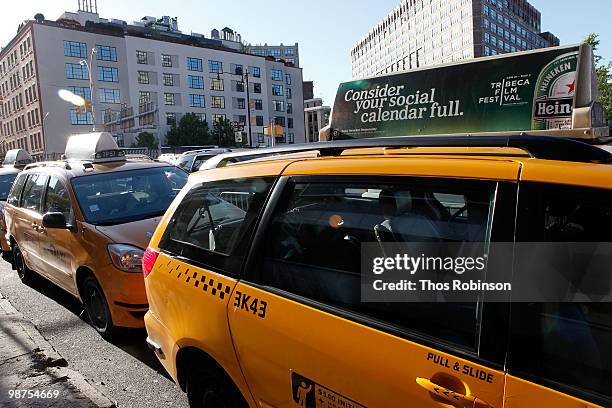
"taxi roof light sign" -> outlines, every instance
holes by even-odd
[[[589,44],[572,45],[469,60],[347,82],[340,84],[332,111],[330,129],[320,133],[320,139],[350,139],[394,136],[425,135],[521,133],[597,141],[605,141],[609,134],[605,116],[599,106],[592,48]]]
[[[118,146],[111,134],[107,132],[94,132],[92,133],[73,135],[68,139],[64,155],[66,160],[72,160],[87,161],[95,163],[126,161],[125,154]]]
[[[33,162],[33,160],[31,156],[26,150],[22,149],[12,149],[7,152],[4,159],[2,164],[6,166],[10,165],[14,167],[22,167]]]

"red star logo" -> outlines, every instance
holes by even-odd
[[[568,87],[568,93],[573,93],[575,88],[575,80],[570,84],[569,84],[564,85]]]

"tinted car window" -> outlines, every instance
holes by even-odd
[[[260,283],[344,309],[375,318],[400,329],[408,329],[474,349],[479,322],[477,303],[412,303],[406,307],[398,307],[398,303],[361,302],[360,290],[361,276],[361,243],[380,243],[381,256],[386,242],[481,242],[486,240],[494,188],[494,183],[471,184],[466,182],[453,181],[409,183],[381,178],[368,183],[360,182],[296,183],[290,185],[276,211],[265,239],[263,262],[256,279]]]
[[[72,211],[69,194],[67,189],[61,181],[55,177],[51,177],[48,184],[44,209],[43,213],[50,212],[59,212],[63,213],[68,223],[72,223]]]
[[[511,313],[510,369],[512,373],[534,377],[538,381],[545,379],[605,395],[612,401],[612,303],[594,302],[585,303],[513,303]],[[593,243],[592,248],[596,249],[599,243],[608,243],[612,224],[612,191],[528,183],[521,187],[520,208],[517,231],[517,240],[527,242],[548,242],[565,243],[554,246],[562,249],[567,246],[565,251],[557,251],[549,262],[571,262],[578,275],[578,280],[571,276],[554,285],[565,284],[567,293],[609,293],[612,289],[612,277],[608,277],[608,286],[594,288],[588,277],[578,273],[587,269],[587,265],[591,258],[582,253],[578,259],[573,253],[572,243]],[[518,265],[514,268],[521,268],[521,259],[516,255]],[[598,295],[591,298],[596,301]]]
[[[19,206],[21,195],[25,182],[27,178],[27,174],[21,174],[13,184],[13,185],[8,196],[7,202],[14,206]]]
[[[76,197],[87,222],[98,225],[107,225],[125,223],[162,215],[187,181],[187,174],[178,168],[170,167],[157,167],[116,172],[107,172],[96,174],[76,177],[71,180]]]
[[[42,200],[44,196],[45,188],[48,177],[43,175],[31,174],[26,183],[22,195],[22,202],[21,207],[26,209],[35,211],[40,213],[41,211]]]
[[[0,201],[6,201],[14,181],[15,181],[17,174],[7,174],[9,175],[4,175],[0,176]]]
[[[261,211],[272,182],[269,178],[253,178],[234,181],[212,182],[193,188],[185,197],[173,216],[160,243],[160,248],[223,272],[238,273],[248,244],[248,238]]]

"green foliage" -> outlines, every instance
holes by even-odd
[[[132,146],[135,147],[145,147],[151,149],[157,149],[158,147],[158,142],[157,140],[153,134],[149,132],[141,132],[137,135],[136,139],[136,143]]]
[[[606,64],[601,64],[602,57],[595,53],[600,43],[599,35],[594,33],[590,33],[585,40],[585,41],[593,47],[594,59],[596,66],[596,75],[600,96],[601,102],[609,120],[612,120],[612,61],[610,61]]]
[[[236,143],[235,138],[235,134],[228,119],[220,119],[214,123],[212,134],[213,139],[215,144],[225,147],[237,147],[242,145],[242,143]]]
[[[182,116],[177,126],[173,126],[167,134],[166,139],[167,145],[172,146],[200,146],[210,144],[214,144],[210,134],[208,124],[206,121],[202,121],[193,113],[188,113]]]

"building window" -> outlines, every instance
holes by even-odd
[[[87,47],[86,43],[77,42],[71,41],[64,41],[64,54],[66,57],[70,57],[87,58]]]
[[[252,77],[260,78],[261,74],[261,72],[260,67],[250,67]]]
[[[285,56],[293,56],[295,55],[295,51],[294,48],[290,47],[289,47],[285,49]]]
[[[277,81],[282,81],[283,77],[282,75],[282,71],[277,69],[272,69],[271,72],[271,79]]]
[[[287,141],[290,145],[291,144],[295,143],[294,133],[287,133]]]
[[[198,76],[188,75],[188,87],[192,89],[204,89],[204,81],[202,76]]]
[[[190,71],[195,71],[202,72],[203,68],[202,59],[198,58],[187,57],[187,69]]]
[[[191,107],[204,108],[205,106],[205,99],[204,95],[196,94],[191,94],[189,95],[190,99],[190,105]]]
[[[283,126],[284,128],[285,124],[285,117],[281,116],[278,116],[274,118],[274,121],[276,125]]]
[[[272,86],[272,94],[275,96],[284,96],[283,87],[282,85],[275,84],[273,85]]]
[[[68,90],[77,95],[83,97],[86,101],[91,101],[91,91],[89,87],[82,87],[70,86],[72,87],[68,87]]]
[[[284,101],[274,100],[273,101],[273,110],[277,112],[284,112]]]
[[[96,45],[96,59],[99,60],[106,61],[110,61],[117,62],[116,48],[114,47],[102,45]]]
[[[239,64],[232,64],[232,70],[235,75],[243,75],[243,66]]]
[[[260,99],[256,99],[255,98],[254,103],[255,110],[263,110],[263,101]]]
[[[121,103],[120,94],[120,89],[115,89],[99,88],[98,91],[98,99],[100,103],[112,103],[116,104]]]
[[[173,66],[172,61],[172,55],[162,54],[162,67],[171,67]]]
[[[289,117],[287,119],[287,127],[289,128],[293,128],[293,118]]]
[[[245,109],[246,107],[246,100],[243,98],[237,98],[236,101],[237,109]]]
[[[205,113],[193,112],[196,116],[201,122],[206,122],[206,115]]]
[[[291,85],[292,83],[292,79],[290,74],[288,73],[286,74],[285,75],[286,83],[287,85]]]
[[[286,98],[288,99],[292,99],[292,89],[288,87],[286,89]]]
[[[264,122],[264,120],[263,116],[256,116],[256,126],[263,126]]]
[[[174,86],[174,77],[172,74],[168,73],[163,73],[163,82],[164,86]]]
[[[175,105],[176,101],[175,100],[175,94],[173,93],[164,93],[164,104],[168,106],[172,106]]]
[[[244,82],[240,81],[234,81],[235,85],[235,87],[234,87],[236,92],[244,92]]]
[[[212,122],[215,123],[225,120],[226,116],[225,114],[213,114],[212,117]]]
[[[287,108],[286,112],[289,114],[293,113],[292,104],[293,103],[287,103]]]
[[[137,63],[140,64],[148,64],[148,56],[147,52],[138,50],[136,51]]]
[[[66,79],[74,79],[89,80],[89,72],[86,66],[84,65],[70,63],[66,63]]]
[[[210,90],[217,91],[222,91],[224,90],[224,86],[223,79],[211,78],[210,81]]]
[[[168,112],[165,114],[166,120],[166,125],[171,126],[176,126],[176,113],[172,113]]]
[[[253,91],[254,93],[258,93],[260,94],[262,92],[261,87],[261,83],[254,83],[253,86]]]
[[[139,103],[140,105],[151,102],[151,95],[149,91],[140,91],[139,94]]]
[[[138,83],[141,84],[148,84],[150,83],[149,72],[147,71],[138,71]]]
[[[98,66],[97,69],[97,77],[98,81],[107,82],[119,82],[118,73],[118,69],[115,67],[110,67]]]
[[[224,109],[225,107],[225,98],[222,96],[211,96],[211,107],[217,109]]]
[[[276,57],[280,57],[281,55],[281,50],[278,48],[271,48],[269,51],[269,55]]]
[[[210,60],[208,61],[209,69],[209,73],[219,73],[219,74],[223,73],[223,63],[219,61]]]
[[[93,125],[93,116],[91,112],[77,113],[76,109],[71,109],[70,112],[71,125]]]
[[[257,133],[257,141],[259,144],[263,144],[265,140],[264,138],[264,134],[262,133]]]

